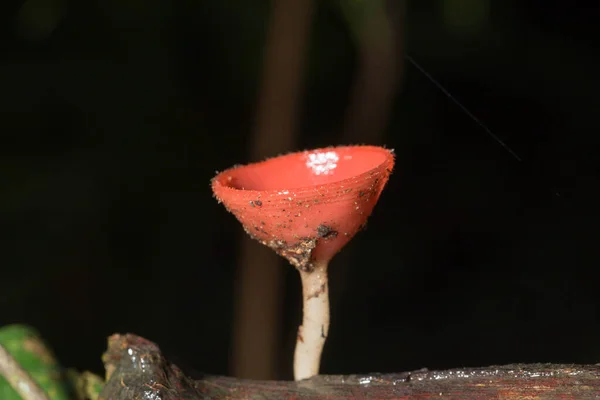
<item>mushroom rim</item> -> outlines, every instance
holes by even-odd
[[[387,171],[389,176],[392,172],[395,160],[395,153],[393,149],[388,149],[382,146],[362,145],[350,145],[348,146],[332,146],[307,150],[292,152],[268,158],[264,160],[247,164],[234,166],[220,172],[211,179],[211,186],[215,195],[217,194],[217,190],[222,190],[226,192],[240,194],[256,196],[261,195],[282,195],[281,191],[289,191],[297,193],[301,193],[311,190],[325,189],[334,186],[340,186],[353,183],[359,178],[378,175]],[[289,186],[262,190],[238,188],[224,184],[223,180],[225,175],[233,171],[258,165],[267,163],[275,159],[280,158],[303,154],[316,151],[329,151],[337,149],[354,149],[375,150],[385,155],[383,161],[376,166],[361,173],[342,179],[329,182],[305,186]]]

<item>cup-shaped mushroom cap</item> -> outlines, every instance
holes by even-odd
[[[246,232],[253,238],[270,247],[299,269],[310,271],[315,261],[327,262],[364,226],[392,172],[394,161],[393,151],[377,146],[346,146],[319,149],[288,154],[248,165],[234,167],[218,174],[212,181],[212,188],[215,196],[242,224]]]

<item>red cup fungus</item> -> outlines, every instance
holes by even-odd
[[[237,166],[219,173],[212,181],[212,188],[215,196],[242,224],[247,233],[285,258],[300,271],[303,285],[304,310],[303,323],[299,329],[294,364],[295,380],[308,378],[318,373],[322,348],[329,328],[329,310],[327,282],[327,265],[334,255],[340,251],[357,232],[363,228],[392,172],[394,161],[393,151],[378,146],[344,146],[325,148],[293,153],[242,166]]]

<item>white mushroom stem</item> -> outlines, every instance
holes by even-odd
[[[328,288],[327,263],[315,263],[314,268],[311,272],[300,271],[303,297],[303,318],[302,325],[298,328],[297,340],[294,358],[294,377],[296,381],[309,378],[319,374],[321,356],[324,344],[328,335],[330,319],[329,298]]]

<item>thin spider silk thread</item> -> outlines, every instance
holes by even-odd
[[[407,54],[405,54],[405,59],[411,63],[416,68],[430,81],[469,117],[473,120],[496,142],[500,145],[515,159],[519,162],[522,162],[522,158],[499,137],[495,134],[479,119],[474,115],[457,99],[429,73],[411,57]],[[560,192],[554,192],[554,196],[560,197]]]
[[[522,160],[505,142],[496,135],[482,122],[475,116],[457,99],[452,95],[434,78],[419,65],[413,58],[408,55],[405,55],[405,58],[425,76],[443,93],[455,104],[465,113],[471,118],[491,137],[499,144],[510,154],[518,161],[521,162]]]

